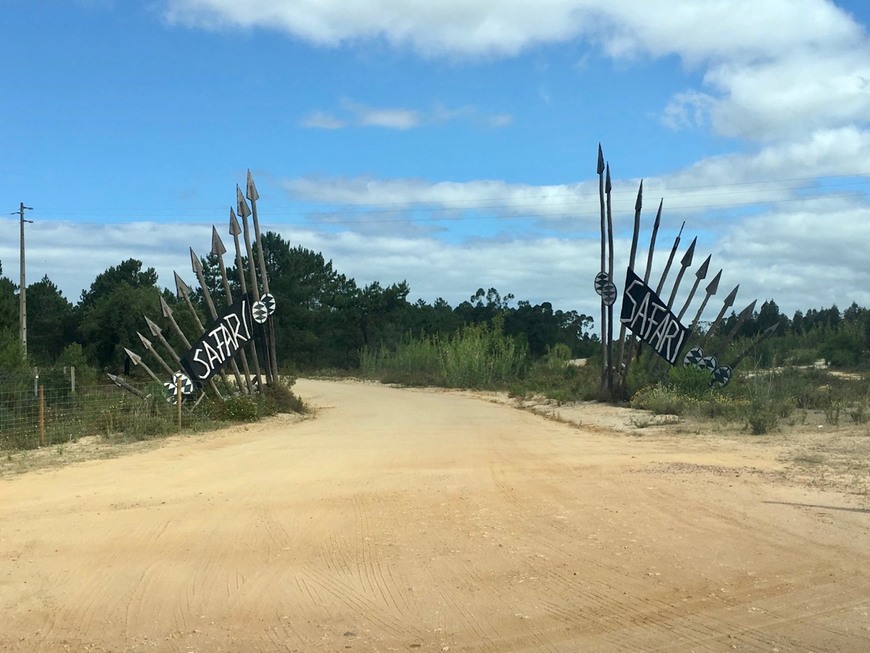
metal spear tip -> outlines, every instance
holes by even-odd
[[[743,319],[748,317],[753,312],[758,299],[754,300],[742,310],[737,319]]]
[[[183,298],[188,297],[191,291],[190,287],[184,282],[177,272],[173,272],[177,291],[177,295],[181,296]]]
[[[712,254],[710,254],[705,260],[699,268],[696,273],[696,277],[700,280],[705,279],[708,272],[709,265],[711,260]]]
[[[172,310],[167,303],[162,295],[159,297],[160,303],[162,316],[165,318],[170,318],[172,315]]]
[[[762,338],[766,338],[770,336],[778,329],[782,322],[776,322],[765,330],[762,335]]]
[[[257,201],[259,199],[259,195],[255,186],[250,168],[247,172],[246,193],[247,199],[253,202]]]
[[[199,258],[191,247],[190,250],[191,261],[192,269],[196,275],[201,273],[203,269]]]
[[[237,192],[237,213],[244,219],[251,215],[251,211],[243,195],[239,186],[237,184],[236,188]]]
[[[127,348],[124,348],[125,353],[134,365],[139,365],[142,360],[140,356],[134,352]]]
[[[604,160],[602,147],[599,142],[598,151],[597,174],[602,174],[605,169],[605,164]]]
[[[705,290],[708,295],[715,295],[718,290],[718,285],[719,285],[722,273],[721,268],[709,285],[707,286]]]
[[[639,189],[637,195],[635,207],[635,211],[640,211],[642,207],[643,187],[643,180],[640,181]]]
[[[661,198],[659,206],[655,217],[654,226],[656,230],[660,227],[661,219],[663,204],[663,198]]]
[[[684,267],[688,267],[692,264],[697,238],[696,236],[689,246],[681,261],[681,265]]]
[[[234,236],[238,236],[243,232],[237,218],[236,214],[232,208],[230,208],[229,229],[229,233]]]
[[[150,350],[152,348],[152,344],[150,340],[149,340],[139,332],[137,331],[137,335],[145,348]]]
[[[146,322],[152,335],[157,336],[162,333],[162,329],[154,322],[146,316],[143,316]]]
[[[211,253],[216,256],[220,257],[227,251],[223,244],[221,239],[215,226],[213,226],[212,237],[212,246]]]
[[[740,286],[738,284],[725,299],[724,304],[726,308],[733,305],[733,304],[736,299],[737,294]]]

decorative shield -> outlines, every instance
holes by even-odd
[[[616,287],[613,283],[608,281],[603,288],[601,294],[603,303],[607,306],[612,306],[616,301],[618,292]]]
[[[699,347],[691,348],[684,358],[684,366],[688,367],[695,366],[699,366],[704,356],[703,350]]]
[[[610,283],[610,277],[606,272],[602,271],[596,275],[594,285],[595,291],[598,295],[602,295],[605,287]]]
[[[174,406],[177,402],[177,385],[179,378],[181,381],[181,391],[182,395],[189,396],[194,393],[194,384],[188,376],[181,372],[177,372],[173,375],[172,380],[163,384],[167,401]]]
[[[252,306],[252,316],[254,321],[260,324],[265,323],[270,314],[266,303],[262,301],[257,301]]]
[[[698,366],[702,369],[709,370],[711,373],[716,370],[719,366],[716,357],[711,355],[705,357],[699,362]]]
[[[274,297],[271,293],[267,293],[262,296],[260,301],[265,305],[268,315],[274,314],[276,307],[276,301]]]
[[[710,386],[723,387],[728,384],[731,379],[733,372],[732,368],[729,366],[721,366],[712,371]]]

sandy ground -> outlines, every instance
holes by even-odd
[[[806,425],[761,438],[734,432],[711,432],[687,424],[664,424],[638,413],[593,404],[519,411],[502,397],[391,388],[372,384],[302,380],[294,390],[318,410],[311,420],[280,419],[211,434],[173,438],[122,455],[0,477],[0,650],[21,651],[723,651],[870,651],[870,494],[867,489],[868,432]]]

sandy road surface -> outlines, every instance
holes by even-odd
[[[172,439],[161,447],[121,457],[0,479],[0,650],[43,651],[731,651],[870,651],[870,511],[845,496],[782,482],[775,457],[748,443],[719,448],[702,439],[686,443],[665,434],[640,438],[602,428],[579,428],[501,405],[453,393],[395,389],[367,384],[300,381],[295,390],[319,411],[305,422],[273,421],[210,436]]]

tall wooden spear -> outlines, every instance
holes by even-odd
[[[239,236],[242,232],[234,210],[230,207],[229,216],[229,232],[233,237],[234,242],[236,267],[240,289],[244,295],[248,295],[247,285],[239,240]],[[261,373],[258,355],[253,337],[248,343],[249,351],[254,367],[254,372],[256,376],[256,383],[258,388],[260,387]]]
[[[223,254],[227,252],[215,226],[213,226],[212,239],[212,246],[211,253],[217,257],[221,276],[226,297],[227,305],[231,305],[234,300],[225,265],[223,258]],[[242,363],[242,368],[244,372],[246,385],[249,394],[253,394],[254,390],[246,354],[244,348],[240,348],[238,352]],[[238,378],[238,369],[236,365],[235,372]]]
[[[149,340],[137,330],[137,335],[145,348],[157,361],[160,365],[170,376],[174,375],[176,371],[171,368],[165,361],[161,355],[156,350],[150,340]]]
[[[750,350],[759,345],[773,335],[780,325],[780,321],[769,327],[758,337],[746,347],[744,349],[731,363],[731,367],[734,368],[740,363]]]
[[[237,184],[237,211],[242,223],[244,242],[249,264],[248,268],[250,285],[255,301],[260,301],[262,297],[259,288],[257,276],[256,263],[254,258],[250,231],[247,218],[252,215],[251,211],[244,196]],[[264,351],[265,374],[267,383],[272,383],[270,355],[268,344],[268,339],[264,333],[264,338],[267,342]]]
[[[696,272],[695,275],[695,280],[686,300],[677,317],[678,321],[681,321],[685,313],[692,301],[699,285],[701,281],[705,279],[707,274],[712,255],[708,255],[708,256]]]
[[[661,298],[661,292],[667,277],[674,258],[681,240],[681,235],[686,222],[684,221],[675,239],[674,243],[670,252],[668,260],[661,276],[655,293]]]
[[[608,243],[608,278],[613,284],[614,253],[613,238],[612,209],[612,186],[609,165],[607,163],[606,168],[605,193],[606,197],[607,221]],[[613,305],[612,302],[607,305],[607,385],[612,397],[613,381]]]
[[[681,266],[670,295],[667,305],[668,309],[671,309],[683,277],[686,270],[691,266],[694,254],[697,238],[696,236],[692,241],[680,262]]]
[[[161,385],[165,382],[159,378],[142,359],[139,355],[127,348],[124,349],[127,355],[133,364],[142,367],[151,379]]]
[[[605,163],[601,145],[599,142],[598,155],[597,172],[599,180],[600,220],[600,235],[601,239],[600,256],[600,275],[606,275],[606,239],[607,235],[606,228],[605,191],[604,181]],[[601,330],[602,362],[600,378],[600,386],[603,390],[606,380],[607,360],[606,336],[607,332],[606,305],[602,294],[601,307]]]
[[[716,352],[716,356],[721,356],[731,344],[736,336],[739,330],[752,314],[758,300],[753,300],[750,304],[745,307],[738,316],[736,323],[726,338],[724,342],[719,345]]]
[[[663,204],[663,199],[662,197],[657,211],[651,235],[645,271],[643,279],[645,283],[648,283],[652,268],[654,251],[657,238],[657,234],[660,226]]]
[[[646,267],[643,279],[645,284],[648,284],[652,269],[655,246],[657,238],[657,234],[660,227],[663,204],[663,197],[658,207],[651,234],[649,247],[647,257]],[[633,336],[629,341],[629,347],[624,370],[625,378],[627,379],[631,361],[634,356],[634,348],[635,340]],[[643,347],[643,342],[638,340],[638,351],[637,356],[639,357]]]
[[[731,307],[736,299],[737,294],[740,286],[738,284],[726,297],[723,303],[723,305],[719,313],[708,329],[700,346],[703,348],[713,333],[724,317],[725,313],[729,307]]]
[[[695,315],[689,330],[694,332],[702,314],[710,298],[717,293],[722,272],[721,268],[712,281],[708,285],[705,290],[705,296],[700,306]]]
[[[257,249],[260,277],[263,289],[265,295],[270,295],[274,301],[270,291],[268,270],[265,263],[264,250],[264,244],[262,239],[258,217],[257,202],[259,196],[250,169],[247,172],[246,195],[251,204],[251,214],[254,230],[254,235],[257,245]],[[271,373],[273,378],[277,378],[278,373],[274,319],[272,315],[267,318],[268,342],[271,365]]]
[[[640,217],[642,208],[643,188],[643,181],[641,179],[636,199],[633,228],[633,233],[629,261],[629,267],[634,271],[640,227]],[[627,372],[625,363],[626,345],[626,326],[623,322],[620,326],[619,344],[620,348],[619,366],[618,368],[621,380],[621,386],[623,386],[627,376]]]

